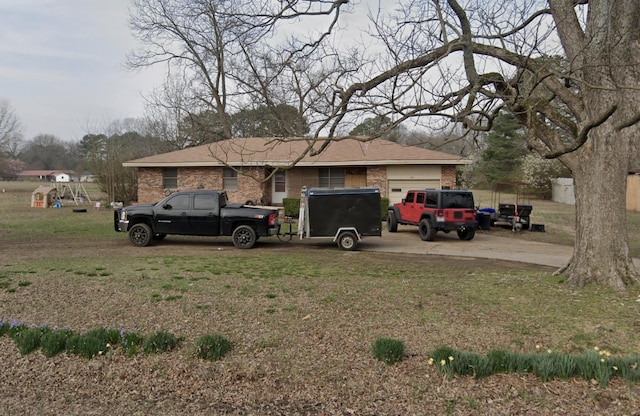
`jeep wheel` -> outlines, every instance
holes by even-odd
[[[394,212],[392,211],[388,211],[387,222],[387,230],[390,232],[397,232],[398,225],[397,220],[397,219]]]
[[[232,239],[235,247],[241,249],[249,249],[253,247],[257,239],[255,230],[251,226],[247,225],[239,225],[233,232]]]
[[[340,234],[337,241],[338,246],[343,250],[348,251],[352,251],[356,250],[358,244],[358,240],[356,234],[351,231],[345,231]]]
[[[424,241],[433,241],[435,237],[436,230],[431,223],[430,220],[425,218],[421,220],[418,227],[420,238]]]
[[[150,227],[144,223],[139,223],[134,225],[133,225],[129,231],[129,238],[132,244],[139,247],[145,247],[151,243],[153,234]]]
[[[463,228],[457,231],[458,237],[462,240],[468,241],[473,239],[475,235],[475,228],[471,228],[463,227]]]

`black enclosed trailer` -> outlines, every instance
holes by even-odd
[[[341,188],[337,189],[317,188],[302,189],[301,197],[298,234],[301,239],[316,237],[332,238],[342,250],[355,250],[362,237],[369,236],[381,236],[382,225],[381,220],[381,205],[380,188],[364,187],[362,188]]]

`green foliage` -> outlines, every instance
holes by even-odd
[[[210,361],[214,361],[218,360],[228,353],[233,347],[230,341],[220,334],[211,335],[207,334],[199,338],[196,343],[196,357]]]
[[[283,198],[284,215],[289,217],[298,218],[299,216],[300,202],[300,198]]]
[[[495,120],[491,131],[486,138],[486,146],[484,150],[481,154],[476,173],[483,177],[486,182],[485,184],[490,186],[495,181],[520,180],[520,166],[523,158],[527,153],[524,136],[522,132],[522,127],[511,113],[501,113]]]
[[[372,353],[375,358],[387,364],[393,364],[400,361],[404,355],[404,343],[400,340],[380,337],[372,345]]]
[[[439,372],[450,377],[454,375],[471,375],[478,378],[500,373],[533,373],[544,382],[555,378],[564,379],[575,377],[581,377],[586,380],[595,380],[604,389],[612,377],[617,376],[629,382],[640,382],[640,356],[614,357],[607,351],[590,351],[580,354],[567,354],[551,350],[534,354],[526,353],[517,353],[501,350],[492,350],[486,357],[472,352],[458,351],[444,345],[432,352],[429,363],[435,366]]]
[[[385,197],[382,197],[381,200],[381,219],[384,221],[386,221],[387,217],[388,209],[390,203],[389,198]]]
[[[54,331],[50,331],[43,333],[40,342],[40,348],[43,354],[47,357],[52,357],[64,351],[66,347],[67,341],[73,334],[73,332],[69,330],[58,330]]]
[[[142,345],[144,340],[143,336],[135,332],[127,332],[121,329],[120,334],[120,338],[121,346],[125,354],[130,357],[138,353],[138,348]]]
[[[18,347],[19,351],[22,355],[28,354],[36,350],[40,347],[40,341],[43,334],[49,330],[45,327],[46,328],[27,328],[16,333],[13,339]]]
[[[71,335],[66,342],[65,349],[67,353],[81,356],[89,359],[99,355],[107,348],[104,341],[94,336],[82,334],[84,335]]]
[[[144,353],[150,354],[164,352],[172,350],[177,347],[184,338],[178,338],[171,333],[164,331],[159,331],[154,334],[144,339],[142,346]]]

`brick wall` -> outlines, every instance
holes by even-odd
[[[372,166],[367,168],[367,186],[374,187],[380,187],[381,197],[388,197],[387,184],[387,171],[385,166]]]
[[[456,165],[443,165],[441,173],[441,185],[443,189],[456,189]]]

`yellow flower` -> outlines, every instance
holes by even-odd
[[[102,355],[103,353],[103,351],[99,351],[98,354],[98,355]]]
[[[106,346],[107,348],[111,348],[111,344],[109,343],[107,343]]]
[[[605,351],[605,355],[608,357],[612,356],[611,355],[611,353],[609,351]]]
[[[597,346],[595,346],[594,349],[595,351],[599,351],[599,347]]]
[[[552,352],[552,350],[551,349],[547,349],[547,353],[551,354]]]
[[[540,350],[541,349],[541,345],[540,344],[536,344],[535,348],[537,349],[535,350]]]
[[[446,362],[443,358],[440,362],[441,366],[445,366],[446,364]]]
[[[614,371],[618,371],[618,367],[616,366],[614,366],[612,367]]]
[[[433,358],[429,358],[428,363],[429,365],[433,365],[434,361],[434,360]]]
[[[601,357],[600,362],[604,363],[606,361],[604,360],[606,359],[602,358]]]
[[[454,359],[454,357],[452,356],[450,356],[448,357],[449,361],[453,361]]]

